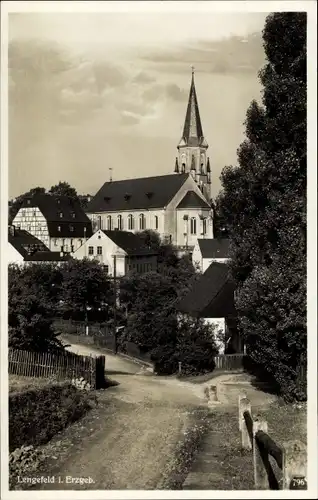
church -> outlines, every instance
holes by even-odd
[[[105,182],[87,206],[86,212],[92,223],[93,231],[102,230],[120,230],[136,232],[148,229],[158,232],[163,241],[171,243],[181,251],[192,251],[198,239],[213,238],[213,214],[210,202],[211,196],[211,172],[210,161],[207,155],[208,144],[203,134],[194,78],[193,69],[188,102],[182,136],[177,147],[178,154],[175,161],[174,173],[166,175]]]

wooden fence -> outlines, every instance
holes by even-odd
[[[251,403],[245,396],[239,396],[239,426],[241,437],[241,443],[242,449],[252,450],[253,456],[254,481],[255,489],[261,490],[296,489],[307,489],[307,456],[306,445],[299,441],[291,441],[279,446],[268,434],[268,429],[267,422],[261,418],[252,418]],[[277,479],[276,468],[280,473],[282,479]],[[274,459],[274,468],[271,464]]]
[[[16,349],[9,349],[8,361],[9,367],[9,374],[31,377],[41,377],[46,378],[54,376],[61,379],[65,379],[69,380],[83,378],[89,383],[92,389],[97,389],[102,387],[104,383],[105,361],[105,357],[101,356],[97,357],[77,355],[68,351],[58,354],[25,351]]]
[[[242,353],[243,354],[232,354],[220,355],[215,357],[215,365],[216,363],[215,369],[230,370],[234,370],[243,369],[243,364],[245,357],[246,356]]]

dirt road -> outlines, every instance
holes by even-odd
[[[194,413],[198,408],[206,413],[206,406],[202,391],[190,384],[184,384],[151,376],[136,375],[140,370],[140,366],[115,356],[106,355],[106,366],[109,371],[116,372],[110,377],[120,384],[100,392],[98,406],[92,410],[81,420],[62,432],[43,448],[50,457],[46,462],[41,474],[54,477],[54,483],[36,485],[35,489],[157,489],[173,458],[176,445],[184,438],[183,434],[193,423]],[[72,345],[71,350],[84,354],[94,354],[94,348]],[[88,482],[84,484],[75,483],[76,478],[85,478]]]

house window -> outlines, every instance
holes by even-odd
[[[144,214],[141,214],[139,217],[139,228],[140,230],[144,230],[145,228],[145,219]]]
[[[89,246],[88,249],[88,255],[93,255],[94,254],[94,250],[93,246]]]
[[[120,215],[118,215],[117,220],[117,224],[118,230],[122,230],[122,216]]]
[[[202,221],[202,232],[204,236],[207,232],[207,221],[205,217]]]
[[[79,241],[79,246],[82,246],[83,242],[83,241],[81,238]]]
[[[59,212],[61,213],[59,214],[60,218],[63,218],[63,212]]]
[[[57,246],[58,245],[58,241],[56,238],[54,241],[54,246]]]
[[[31,229],[31,226],[28,226],[28,230],[30,233]]]
[[[133,230],[134,228],[134,218],[132,214],[129,214],[128,217],[128,230]]]
[[[57,228],[58,232],[61,232],[61,226],[57,226],[59,227]]]
[[[70,225],[70,231],[73,232],[74,232],[74,226]]]
[[[66,244],[65,247],[65,251],[68,252],[68,244]]]
[[[192,217],[190,221],[190,233],[192,234],[196,234],[196,218],[194,217]]]
[[[64,250],[64,246],[62,244],[61,248],[61,252],[65,251]]]
[[[156,216],[154,217],[155,221],[155,229],[158,230],[158,216]]]
[[[36,211],[33,211],[33,217],[36,217]]]
[[[24,217],[26,215],[26,211],[24,210],[22,210],[22,216]]]
[[[72,254],[74,251],[74,247],[75,246],[71,245],[71,250]]]
[[[97,246],[97,255],[102,255],[102,247],[101,246]]]
[[[71,218],[75,218],[76,215],[75,212],[72,212],[71,216],[73,217]]]
[[[112,230],[112,220],[111,216],[107,216],[107,230]]]
[[[109,266],[107,265],[105,265],[103,266],[106,273],[107,275],[109,272]]]

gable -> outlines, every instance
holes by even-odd
[[[207,202],[200,197],[199,197],[197,193],[192,190],[188,191],[177,206],[176,208],[178,209],[197,208],[210,208]]]

